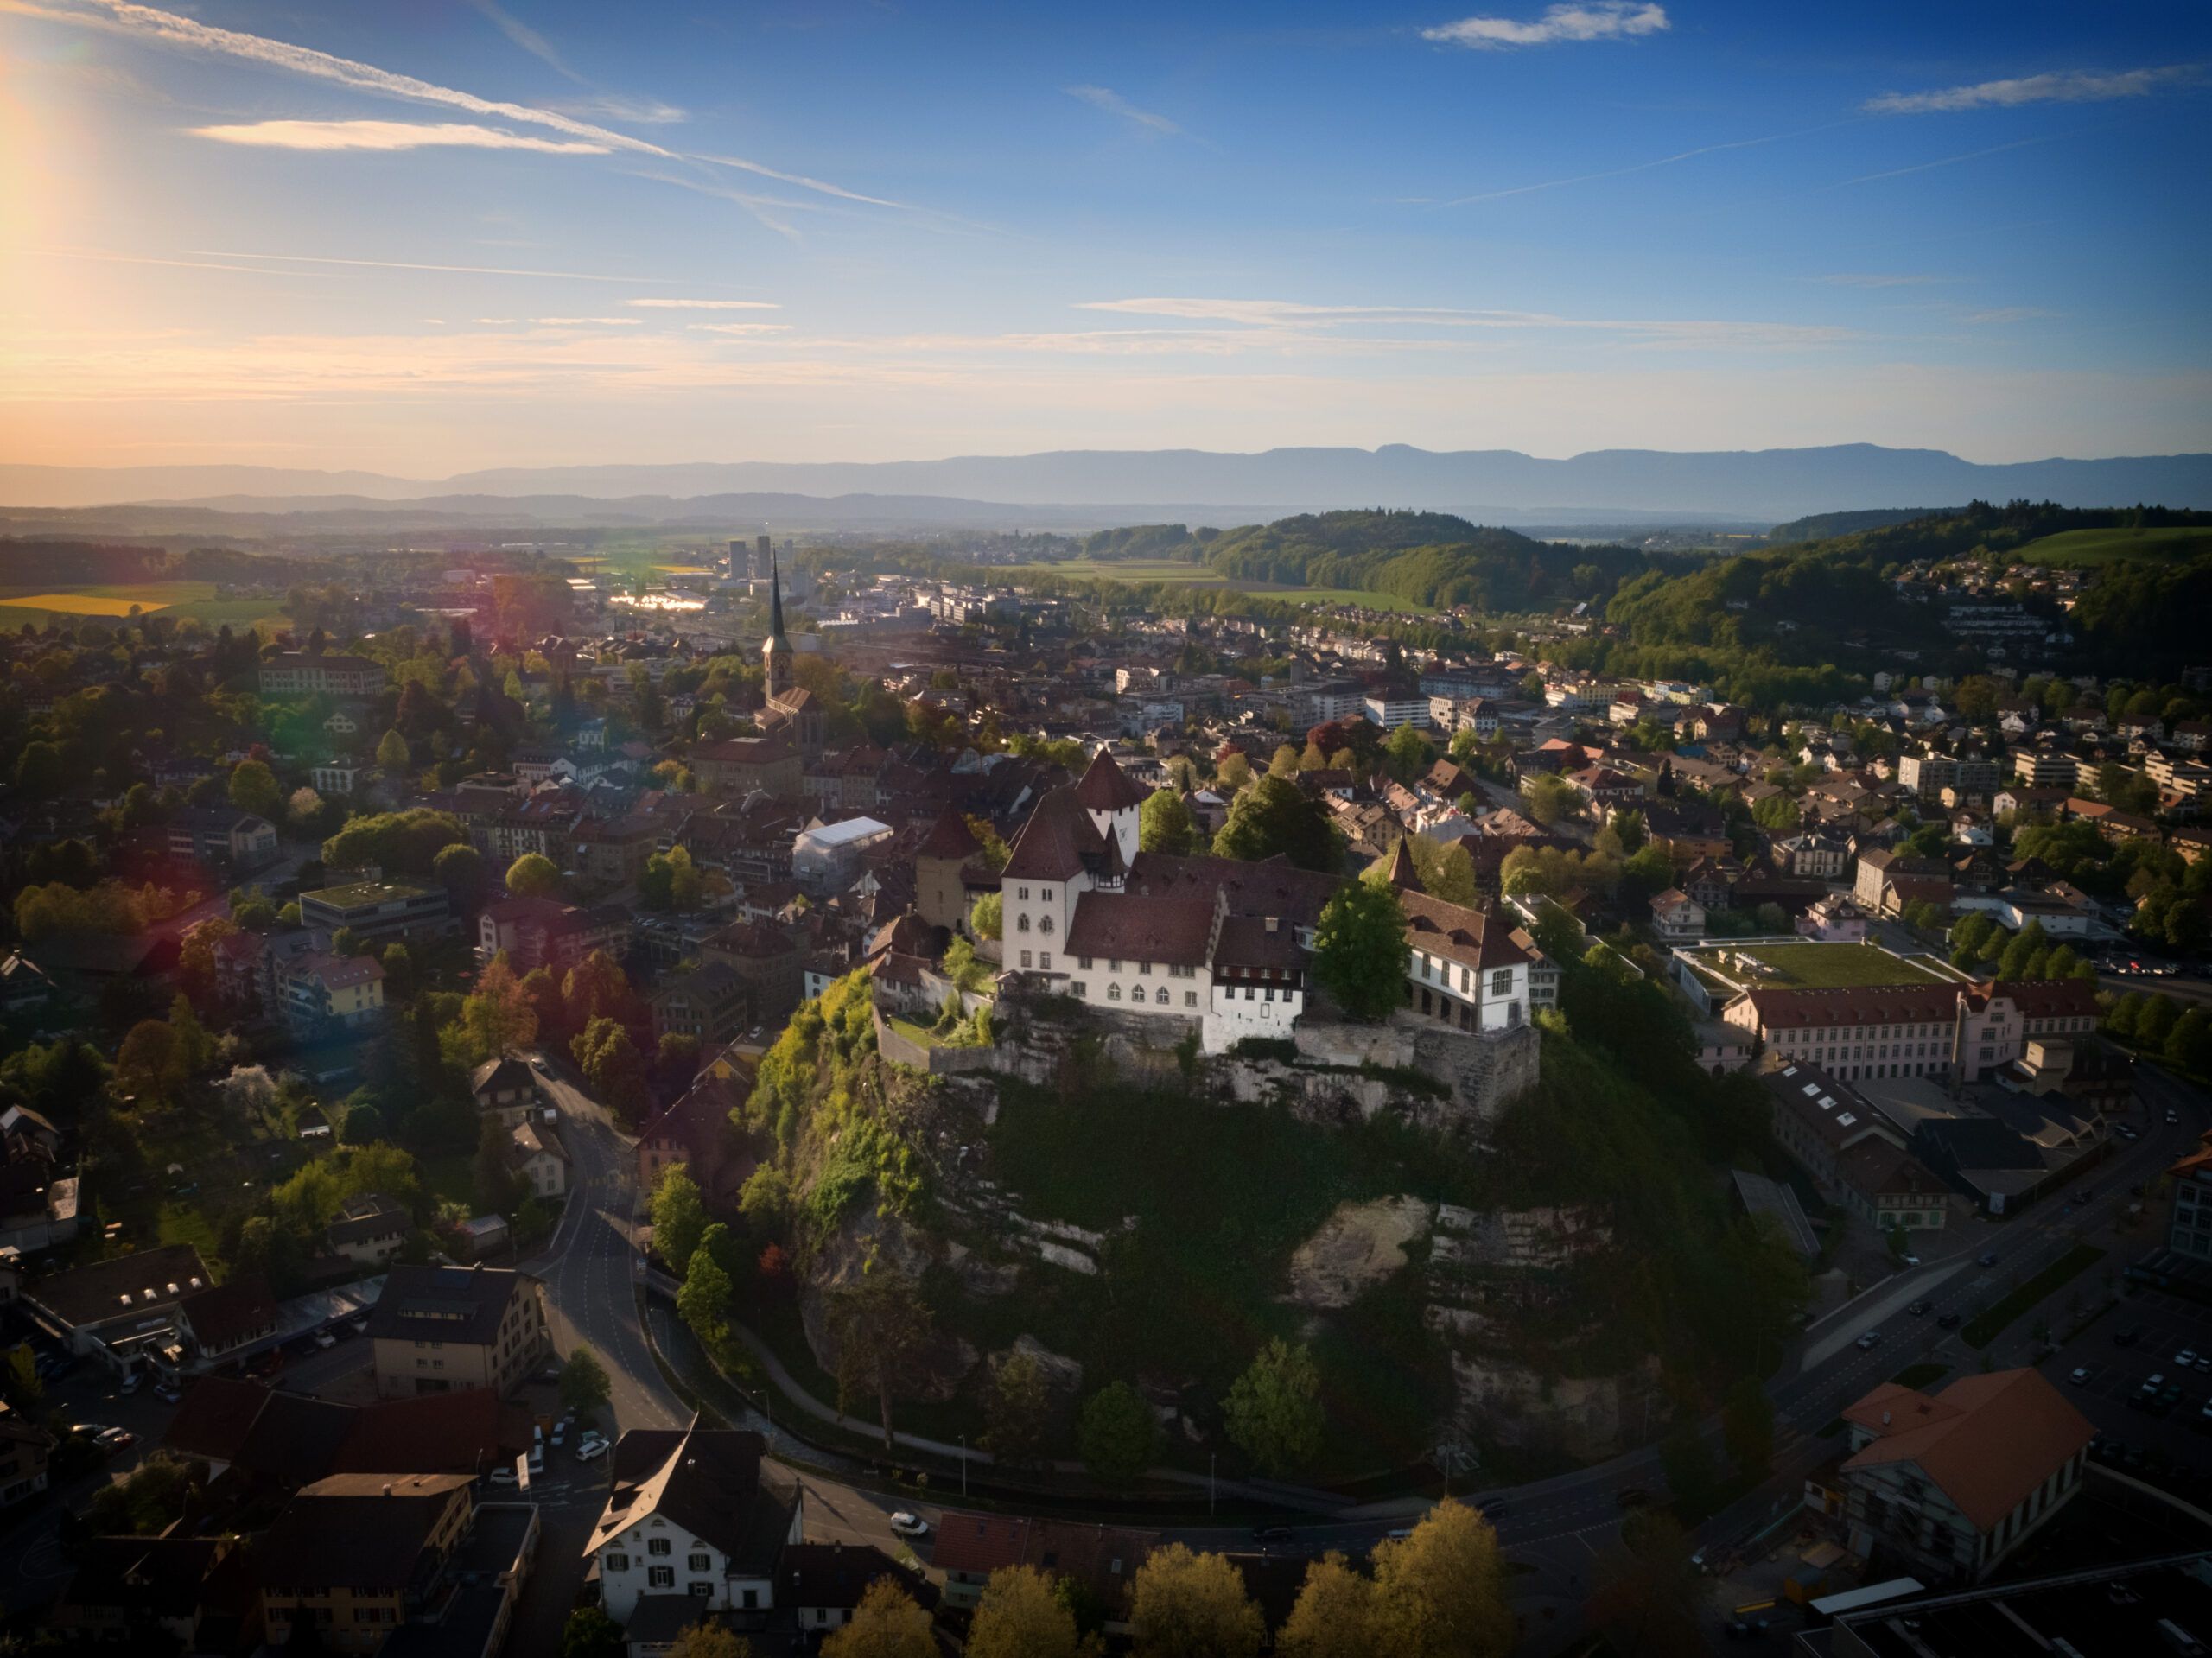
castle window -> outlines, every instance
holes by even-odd
[[[1170,997],[1168,988],[1165,986],[1160,986],[1155,990],[1154,1001],[1157,1005],[1165,1006],[1169,1003]]]
[[[1039,918],[1039,930],[1041,933],[1049,934],[1053,931],[1053,919],[1049,914]]]
[[[1122,988],[1118,983],[1109,983],[1108,993],[1108,1000],[1119,1002],[1122,997]]]
[[[1071,986],[1071,994],[1078,998],[1086,998],[1088,994],[1087,982],[1081,981],[1072,981]]]
[[[1027,950],[1020,951],[1020,965],[1025,969],[1029,968],[1033,965],[1032,952]]]
[[[1028,933],[1032,928],[1031,918],[1027,912],[1020,914],[1017,924],[1017,931],[1023,933]]]
[[[1091,969],[1094,964],[1093,958],[1088,956],[1084,956],[1078,958],[1080,968],[1085,970]]]
[[[1052,967],[1052,958],[1050,951],[1044,951],[1039,954],[1039,966],[1042,969],[1049,970]]]
[[[1020,900],[1026,901],[1030,898],[1030,891],[1026,886],[1017,888],[1017,896]]]
[[[1185,1007],[1196,1007],[1198,999],[1195,991],[1185,991]]]

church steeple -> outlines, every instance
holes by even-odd
[[[791,689],[793,651],[785,635],[780,591],[779,572],[772,552],[771,605],[768,636],[762,649],[766,693],[771,702]]]

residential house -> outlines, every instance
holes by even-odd
[[[1706,908],[1679,888],[1670,888],[1649,899],[1649,906],[1653,932],[1661,942],[1671,943],[1692,942],[1703,937],[1707,918]]]
[[[1129,1590],[1136,1573],[1160,1543],[1161,1533],[1146,1529],[946,1509],[940,1518],[931,1560],[944,1572],[944,1603],[950,1609],[967,1610],[976,1607],[991,1572],[1012,1566],[1030,1566],[1054,1578],[1071,1578],[1105,1613],[1109,1634],[1126,1634]]]
[[[258,666],[258,688],[264,696],[298,696],[319,694],[333,696],[373,696],[385,689],[389,675],[382,664],[354,657],[300,651],[283,651],[266,657]]]
[[[601,1606],[618,1623],[629,1623],[643,1598],[683,1597],[697,1614],[777,1608],[777,1565],[782,1551],[803,1540],[804,1505],[801,1489],[791,1470],[766,1458],[765,1440],[757,1432],[694,1427],[681,1429],[632,1429],[620,1435],[612,1457],[611,1490],[584,1550],[597,1564]]]
[[[324,1242],[331,1254],[361,1267],[382,1266],[398,1252],[413,1224],[411,1214],[404,1205],[380,1193],[366,1193],[347,1197],[326,1230]]]
[[[290,960],[281,969],[282,1008],[287,1023],[296,1034],[311,1037],[334,1029],[355,1030],[379,1023],[385,1013],[383,965],[372,956],[342,956],[319,950]]]
[[[259,1644],[262,1626],[258,1588],[243,1539],[171,1534],[161,1536],[108,1536],[80,1539],[72,1551],[70,1577],[41,1622],[68,1647],[86,1646],[146,1653],[204,1653],[250,1649]]]
[[[394,1263],[369,1322],[377,1393],[383,1398],[483,1388],[504,1395],[528,1377],[550,1347],[542,1284],[520,1272],[483,1267],[437,1267]]]
[[[850,1622],[862,1596],[876,1581],[888,1581],[925,1610],[933,1610],[940,1596],[928,1578],[889,1558],[874,1547],[830,1542],[788,1544],[782,1551],[778,1564],[779,1608],[791,1614],[800,1632],[810,1634],[837,1629]]]
[[[2094,1428],[2056,1386],[2033,1368],[1961,1376],[1936,1395],[1886,1382],[1844,1410],[1849,1450],[1841,1469],[1851,1551],[1865,1559],[1885,1553],[1896,1565],[1926,1579],[1976,1580],[1986,1576],[2049,1522],[2078,1492]]]
[[[171,855],[233,873],[245,873],[261,867],[276,858],[279,836],[275,826],[258,816],[226,807],[182,807],[172,816],[166,827]]]
[[[186,1355],[176,1328],[176,1308],[183,1298],[213,1283],[213,1278],[193,1243],[163,1245],[30,1279],[23,1286],[21,1299],[39,1323],[74,1354],[98,1358],[120,1373],[147,1367],[172,1374]]]
[[[647,1121],[641,1130],[636,1153],[639,1188],[650,1194],[669,1166],[683,1163],[711,1205],[723,1208],[734,1204],[737,1192],[751,1168],[733,1125],[732,1113],[744,1106],[747,1090],[735,1077],[703,1075],[679,1098]]]
[[[454,930],[448,894],[442,886],[425,886],[398,880],[362,880],[300,894],[301,923],[308,930],[331,933],[347,929],[362,940],[378,943],[431,941]]]
[[[651,1001],[656,1038],[672,1033],[693,1036],[704,1050],[727,1042],[747,1026],[751,1002],[747,981],[726,962],[715,961],[689,973],[671,975],[657,988]]]
[[[496,1112],[503,1123],[512,1126],[521,1121],[540,1099],[537,1074],[527,1062],[511,1055],[481,1063],[469,1075],[470,1093],[480,1115]]]
[[[4,1401],[0,1401],[0,1508],[10,1507],[48,1489],[48,1464],[54,1441],[48,1433]]]
[[[524,1184],[531,1195],[557,1205],[569,1191],[571,1159],[553,1126],[525,1121],[512,1128],[506,1160],[510,1172]]]
[[[308,1643],[297,1632],[307,1628],[324,1650],[364,1655],[378,1653],[402,1624],[422,1620],[448,1586],[448,1572],[468,1532],[474,1515],[474,1479],[464,1473],[407,1474],[335,1474],[302,1487],[275,1520],[256,1551],[255,1566],[261,1583],[261,1611],[272,1639]]]

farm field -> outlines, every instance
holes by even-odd
[[[1764,987],[1784,988],[1839,988],[1948,982],[1958,976],[1929,957],[1902,957],[1866,944],[1809,942],[1806,943],[1732,946],[1723,943],[1700,954],[1719,975]],[[1724,967],[1718,959],[1719,950],[1751,956],[1772,970],[1770,974],[1754,977],[1745,974],[1731,962]]]
[[[162,613],[178,619],[197,619],[212,627],[227,623],[234,626],[248,626],[264,618],[281,621],[275,600],[216,597],[216,584],[200,580],[88,585],[63,593],[36,586],[0,587],[0,607],[10,613],[10,622],[29,621],[37,626],[84,617],[124,618],[134,605],[148,614]]]
[[[1428,613],[1434,607],[1388,594],[1358,589],[1300,588],[1230,578],[1204,564],[1165,559],[1101,560],[1078,559],[1056,562],[1021,564],[1005,567],[1005,575],[1017,580],[1026,576],[1057,576],[1071,580],[1098,580],[1126,583],[1168,582],[1193,588],[1217,588],[1281,598],[1292,602],[1328,606],[1355,605],[1382,612]]]
[[[2022,548],[2017,556],[2021,562],[2056,566],[2091,565],[2126,559],[2170,563],[2212,551],[2212,528],[2198,527],[2122,528],[2071,530],[2038,539]]]

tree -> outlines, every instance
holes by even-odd
[[[1701,1432],[1694,1423],[1684,1419],[1660,1443],[1660,1460],[1675,1501],[1687,1508],[1701,1508],[1711,1496],[1718,1478],[1713,1456]]]
[[[611,1394],[611,1382],[607,1372],[588,1345],[580,1344],[574,1349],[563,1364],[558,1381],[558,1396],[564,1407],[582,1414],[589,1414],[607,1406]]]
[[[1326,872],[1338,867],[1341,855],[1336,831],[1319,800],[1307,798],[1292,781],[1265,776],[1238,795],[1212,847],[1214,855],[1257,862],[1281,854],[1301,868]]]
[[[1349,1565],[1342,1553],[1332,1551],[1308,1564],[1299,1597],[1276,1638],[1277,1658],[1368,1658],[1376,1651],[1376,1605],[1373,1583]]]
[[[821,1647],[822,1658],[938,1658],[938,1648],[931,1630],[931,1618],[893,1579],[881,1577],[868,1585],[849,1622],[830,1635]]]
[[[1387,1539],[1373,1551],[1377,1650],[1418,1658],[1503,1658],[1514,1643],[1513,1619],[1507,1601],[1504,1569],[1494,1529],[1478,1512],[1448,1497],[1431,1509],[1404,1539]]]
[[[2179,1070],[2201,1075],[2212,1068],[2212,1014],[2199,1006],[2182,1013],[2167,1035],[2163,1049],[2164,1057]]]
[[[529,1045],[537,1034],[537,1018],[526,993],[501,950],[482,971],[475,991],[463,1000],[459,1020],[441,1034],[441,1043],[451,1062],[468,1070],[490,1059],[505,1057]]]
[[[687,848],[677,845],[665,854],[656,853],[650,856],[639,880],[639,903],[648,909],[686,912],[697,909],[705,893],[704,874],[698,869]]]
[[[1722,1407],[1723,1434],[1731,1458],[1741,1477],[1748,1480],[1764,1477],[1770,1464],[1774,1443],[1774,1415],[1771,1403],[1757,1375],[1740,1376],[1728,1389]]]
[[[671,1164],[662,1172],[651,1199],[651,1217],[653,1229],[653,1247],[675,1277],[683,1278],[708,1223],[702,1191],[683,1163]]]
[[[764,1161],[749,1175],[739,1191],[739,1213],[757,1236],[766,1236],[781,1230],[790,1213],[791,1197],[789,1178],[774,1164]]]
[[[239,762],[232,770],[228,783],[227,796],[231,805],[238,810],[258,816],[274,823],[283,821],[283,794],[270,767],[262,760],[251,759]]]
[[[621,1628],[598,1605],[578,1608],[569,1614],[563,1629],[561,1658],[622,1658],[626,1648]]]
[[[679,1314],[710,1356],[720,1356],[728,1339],[727,1315],[734,1291],[729,1275],[716,1258],[716,1250],[708,1246],[715,1233],[727,1231],[720,1223],[713,1223],[702,1235],[700,1245],[693,1250],[677,1298]]]
[[[497,1113],[488,1113],[482,1121],[474,1168],[474,1192],[480,1213],[509,1215],[523,1194],[522,1184],[509,1165],[509,1153],[512,1143],[511,1133]]]
[[[1407,724],[1397,727],[1386,740],[1383,746],[1387,768],[1400,783],[1409,783],[1424,773],[1434,764],[1435,750],[1424,733],[1414,725]]]
[[[482,893],[484,873],[482,856],[474,847],[462,842],[442,847],[432,857],[430,873],[447,891],[457,912],[474,909]]]
[[[1525,792],[1529,816],[1540,825],[1551,826],[1573,815],[1580,809],[1580,797],[1573,786],[1557,775],[1547,773],[1535,778]]]
[[[1126,1382],[1115,1381],[1095,1393],[1081,1409],[1077,1429],[1078,1449],[1087,1469],[1096,1479],[1111,1485],[1131,1482],[1150,1467],[1158,1450],[1159,1424],[1152,1407],[1136,1388]]]
[[[569,1027],[581,1032],[598,1019],[612,1019],[626,1025],[639,1021],[636,996],[623,969],[606,950],[595,950],[569,969],[562,983],[563,1020]]]
[[[2153,994],[2139,1011],[2134,1023],[2134,1038],[2139,1045],[2148,1051],[2163,1052],[2165,1043],[2177,1025],[2180,1015],[2179,1006],[2174,999],[2163,994]]]
[[[1001,894],[995,890],[979,895],[970,912],[970,928],[978,937],[994,940],[1001,939],[1003,930]]]
[[[1056,1593],[1053,1579],[1035,1566],[1016,1565],[993,1572],[986,1582],[976,1610],[966,1645],[967,1658],[1076,1658],[1078,1629],[1073,1615]]]
[[[612,1018],[594,1018],[572,1042],[571,1051],[594,1094],[626,1121],[640,1121],[652,1104],[651,1088],[645,1062],[625,1026]]]
[[[987,1426],[982,1444],[1001,1464],[1018,1467],[1041,1462],[1047,1449],[1052,1424],[1052,1395],[1043,1369],[1033,1354],[1018,1347],[992,1360],[985,1402]]]
[[[560,891],[561,877],[558,867],[543,854],[533,852],[522,854],[511,864],[505,877],[507,891],[516,897],[552,897]]]
[[[174,1027],[165,1020],[145,1020],[133,1026],[119,1047],[115,1063],[115,1086],[118,1093],[143,1109],[170,1104],[185,1081],[184,1061]]]
[[[396,778],[404,776],[408,769],[410,759],[410,750],[405,738],[397,728],[388,729],[379,741],[375,753],[375,763],[389,776]]]
[[[865,1272],[857,1280],[831,1292],[828,1323],[837,1350],[835,1369],[841,1411],[849,1396],[864,1384],[874,1388],[879,1406],[883,1447],[887,1453],[893,1447],[892,1399],[910,1363],[933,1337],[931,1314],[914,1279],[895,1270],[884,1268]]]
[[[1669,1658],[1693,1658],[1709,1650],[1699,1622],[1703,1599],[1699,1576],[1690,1563],[1690,1543],[1680,1523],[1662,1510],[1643,1509],[1629,1515],[1621,1527],[1622,1556],[1589,1600],[1590,1622],[1617,1634],[1618,1649]]]
[[[1194,1553],[1179,1542],[1154,1550],[1138,1569],[1132,1586],[1130,1618],[1137,1658],[1255,1658],[1264,1637],[1264,1624],[1258,1609],[1249,1598],[1242,1577],[1222,1554]]]
[[[1325,1422],[1318,1373],[1309,1348],[1275,1338],[1264,1347],[1232,1387],[1224,1408],[1229,1436],[1262,1471],[1280,1477],[1307,1461],[1319,1450]]]
[[[1361,879],[1342,885],[1325,903],[1315,929],[1313,962],[1313,975],[1350,1018],[1376,1022],[1403,1004],[1407,957],[1407,918],[1396,890],[1382,879]]]
[[[1192,850],[1198,836],[1197,826],[1180,795],[1171,790],[1160,790],[1148,796],[1140,810],[1140,848],[1144,851],[1179,856]]]
[[[667,1649],[668,1658],[753,1658],[754,1649],[750,1642],[723,1625],[702,1621],[682,1630]]]

